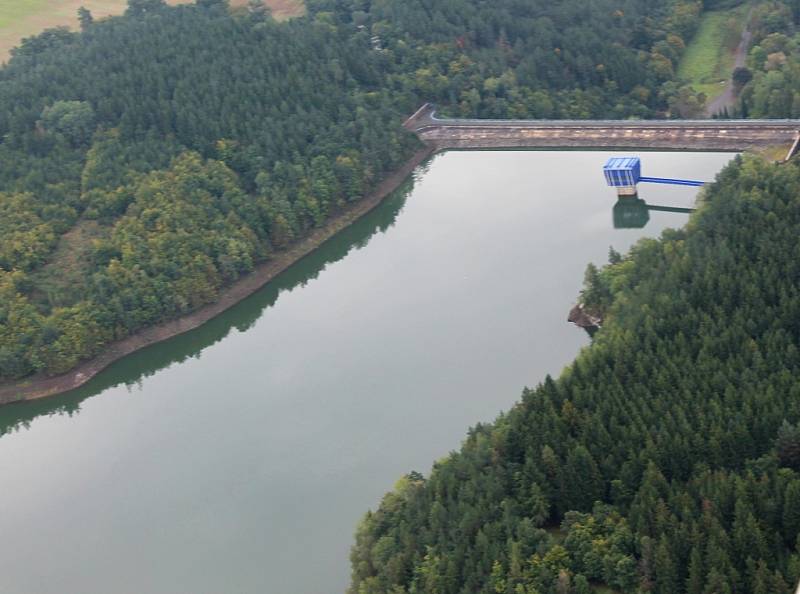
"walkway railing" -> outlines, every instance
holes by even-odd
[[[640,182],[675,185],[698,187],[705,185],[705,182],[701,181],[688,180],[664,178],[642,176],[639,179]]]

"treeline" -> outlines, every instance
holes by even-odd
[[[490,3],[467,0],[307,0],[315,21],[344,25],[368,39],[381,52],[391,73],[387,82],[408,110],[422,98],[442,104],[448,114],[467,117],[606,118],[652,117],[666,114],[677,95],[692,92],[672,82],[677,63],[696,28],[702,4],[699,0],[595,0],[588,2],[577,0],[498,0]]]
[[[604,327],[561,377],[524,391],[521,402],[493,424],[472,428],[460,451],[435,464],[429,478],[412,472],[361,522],[352,554],[352,594],[401,593],[472,594],[586,594],[597,591],[667,594],[791,594],[800,579],[800,308],[800,263],[797,238],[800,234],[800,165],[772,166],[757,158],[736,159],[708,190],[702,207],[685,230],[667,232],[658,240],[645,240],[589,279],[582,299],[604,312]]]
[[[0,73],[0,366],[0,380],[63,372],[103,349],[107,343],[215,301],[221,290],[364,194],[415,150],[418,142],[399,125],[422,101],[439,101],[449,113],[482,116],[590,117],[656,116],[664,112],[672,69],[693,29],[701,3],[687,0],[564,1],[512,0],[382,1],[312,0],[308,17],[278,24],[254,1],[247,12],[232,15],[225,0],[206,0],[171,8],[161,0],[131,0],[125,16],[96,22],[88,11],[80,12],[81,32],[54,29],[24,41]]]

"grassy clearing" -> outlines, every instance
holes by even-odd
[[[749,5],[743,5],[733,9],[707,12],[703,15],[696,35],[688,45],[677,71],[678,77],[689,82],[696,91],[703,92],[710,98],[717,96],[723,91],[733,69],[735,58],[735,51],[741,35],[749,9]]]
[[[46,264],[31,274],[30,278],[33,284],[33,301],[45,311],[54,306],[70,306],[79,299],[81,292],[75,289],[86,283],[91,269],[91,257],[93,250],[92,240],[102,238],[108,234],[108,229],[91,220],[82,220],[60,238],[58,245]]]
[[[127,0],[0,0],[0,61],[7,60],[11,49],[19,44],[22,39],[39,33],[48,27],[66,26],[76,30],[78,24],[77,11],[79,7],[83,6],[90,10],[96,19],[122,14],[127,6]],[[281,20],[302,15],[305,9],[303,0],[265,0],[265,4],[270,7],[276,19]],[[231,0],[231,7],[236,8],[247,5],[247,0]],[[167,0],[171,4],[189,3],[193,0]]]
[[[779,145],[773,145],[752,149],[748,151],[760,156],[769,161],[778,162],[782,162],[785,158],[792,144],[781,144]]]
[[[16,1],[6,0],[0,3],[0,27],[4,28],[12,25],[32,12],[39,11],[46,7],[46,0],[18,0]]]

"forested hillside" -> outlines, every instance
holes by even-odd
[[[312,0],[307,17],[277,24],[253,2],[249,13],[232,15],[225,0],[198,0],[197,5],[169,7],[161,0],[130,0],[126,16],[99,21],[82,12],[82,32],[54,29],[24,41],[0,76],[0,381],[63,372],[137,330],[179,316],[217,299],[220,291],[366,193],[413,152],[418,142],[399,125],[422,101],[437,100],[452,113],[487,116],[592,117],[658,116],[667,112],[675,87],[671,73],[702,4],[683,0],[598,0],[587,7],[584,1],[507,0],[491,3],[474,0],[369,2]]]
[[[776,118],[800,118],[800,36],[797,29],[800,24],[800,4],[795,0],[775,0],[757,5],[753,10],[751,25],[753,33],[753,43],[748,55],[746,68],[739,69],[734,75],[734,81],[740,91],[738,106],[731,115],[743,117]]]
[[[420,96],[443,105],[450,115],[489,117],[609,118],[650,117],[664,112],[691,92],[672,81],[677,63],[694,31],[703,5],[700,1],[608,0],[547,2],[540,0],[498,0],[490,3],[471,0],[307,0],[318,20],[338,22],[374,35],[373,41],[391,63],[392,71],[387,81],[396,95],[407,98],[409,108]]]
[[[523,392],[521,403],[494,423],[473,428],[460,451],[435,464],[430,477],[409,473],[361,524],[353,554],[353,594],[394,593],[585,594],[602,585],[616,592],[789,594],[800,580],[800,284],[800,165],[768,165],[755,157],[730,164],[706,193],[704,204],[685,230],[668,232],[659,240],[643,240],[624,258],[612,252],[612,263],[598,273],[590,268],[583,297],[589,307],[604,309],[606,322],[592,343],[559,378]]]

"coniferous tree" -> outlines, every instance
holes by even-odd
[[[82,6],[78,8],[78,18],[81,31],[86,32],[93,22],[93,17],[90,11]]]

